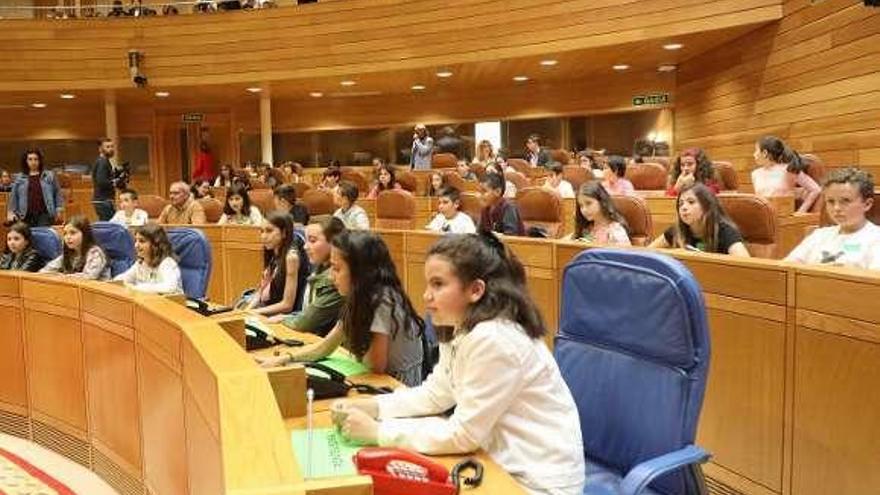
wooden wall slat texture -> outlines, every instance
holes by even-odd
[[[818,154],[831,168],[851,164],[866,168],[877,176],[880,171],[880,9],[866,8],[861,0],[830,0],[814,5],[808,0],[789,0],[784,3],[784,19],[682,64],[677,80],[676,135],[678,147],[703,146],[713,158],[732,161],[738,170],[741,183],[750,183],[749,173],[753,165],[754,140],[765,134],[774,134],[786,140],[800,152]]]

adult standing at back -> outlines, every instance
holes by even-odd
[[[21,163],[21,173],[16,176],[9,195],[7,211],[7,221],[12,222],[17,220],[25,222],[30,226],[51,226],[57,217],[61,215],[64,204],[60,187],[53,173],[44,169],[44,157],[40,150],[33,148],[25,151],[22,156]]]
[[[418,170],[426,170],[431,168],[431,164],[434,145],[434,140],[428,134],[425,124],[417,124],[414,128],[413,142],[410,163],[411,168]]]
[[[215,159],[206,140],[200,143],[200,149],[196,161],[196,166],[192,178],[194,182],[200,181],[201,180],[210,181],[214,179],[216,174],[215,167]]]
[[[115,198],[113,180],[113,166],[110,160],[115,154],[115,144],[113,140],[109,138],[102,138],[99,144],[99,155],[92,169],[93,195],[92,201],[97,216],[100,221],[109,221],[115,214],[114,200]]]

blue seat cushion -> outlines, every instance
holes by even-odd
[[[585,474],[586,476],[586,482],[583,493],[585,495],[619,495],[619,487],[623,479],[621,475],[614,471],[599,463],[587,458]],[[645,495],[662,495],[649,487],[642,492]]]

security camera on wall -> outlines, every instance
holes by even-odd
[[[132,82],[138,87],[144,87],[147,85],[148,81],[147,77],[141,73],[140,66],[144,56],[139,50],[129,50],[128,54],[129,70]]]

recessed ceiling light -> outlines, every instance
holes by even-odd
[[[680,43],[667,43],[669,44],[664,44],[663,47],[666,50],[668,50],[672,51],[681,49],[684,45]]]
[[[421,91],[426,89],[425,85],[417,84],[412,86],[411,85],[411,89],[415,91]]]
[[[162,98],[166,98],[170,96],[170,93],[166,91],[159,91],[154,93],[156,97]]]
[[[347,87],[350,87],[356,85],[356,82],[352,80],[345,80],[340,82],[340,85]]]
[[[60,95],[60,98],[63,99],[67,100],[71,100],[76,98],[76,95],[67,93],[65,93]]]
[[[658,66],[657,70],[660,72],[673,72],[677,70],[677,66],[673,64],[665,64]]]
[[[323,96],[323,93],[318,91],[312,91],[314,92],[310,92],[309,95],[314,98],[319,98]]]
[[[517,82],[524,82],[529,80],[529,77],[522,75],[518,75],[513,77],[513,80]]]
[[[38,109],[46,108],[48,104],[44,103],[36,102],[38,103],[33,103],[30,105],[34,108],[40,108]]]
[[[450,71],[446,70],[442,71],[438,71],[436,74],[437,77],[443,78],[447,78],[452,76],[454,74]]]
[[[548,67],[557,65],[559,61],[552,59],[546,59],[548,60],[544,60],[540,61],[540,65]]]
[[[262,91],[262,88],[258,87],[250,87],[245,90],[251,93],[258,93]]]
[[[625,64],[617,64],[612,66],[613,70],[620,71],[624,71],[629,69],[631,65]]]

